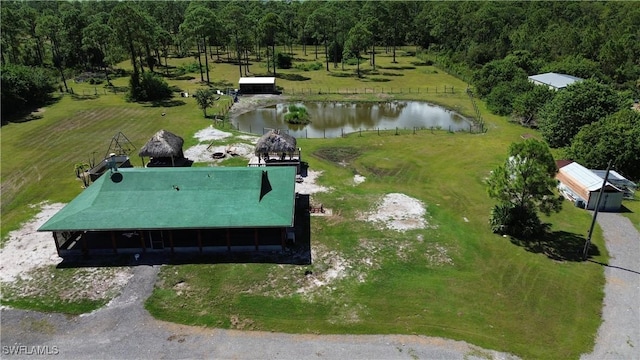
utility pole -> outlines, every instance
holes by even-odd
[[[608,178],[611,167],[611,159],[608,163],[608,165],[602,186],[599,192],[597,197],[596,206],[594,212],[587,239],[584,246],[583,253],[583,260],[587,259],[593,231],[598,213],[599,211],[600,203]]]

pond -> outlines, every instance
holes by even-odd
[[[307,109],[311,123],[306,125],[296,125],[285,122],[284,117],[290,103],[284,103],[258,109],[239,115],[232,119],[233,125],[239,130],[262,135],[265,129],[288,129],[290,135],[299,138],[332,138],[339,137],[345,134],[359,131],[374,130],[415,129],[439,129],[453,131],[470,131],[471,122],[459,114],[447,109],[424,102],[412,101],[393,101],[380,103],[307,102],[295,103],[295,105],[302,106]]]

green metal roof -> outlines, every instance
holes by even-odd
[[[122,176],[121,182],[113,182],[108,171],[38,229],[40,231],[117,230],[230,228],[245,227],[292,227],[295,201],[295,167],[278,167],[218,167],[196,168],[124,168],[117,170]]]

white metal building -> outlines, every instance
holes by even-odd
[[[566,198],[573,202],[577,206],[590,210],[594,210],[596,206],[598,194],[603,184],[603,179],[590,170],[575,162],[571,163],[560,168],[556,177],[560,182],[558,186],[560,193]],[[600,204],[600,211],[619,211],[622,205],[623,191],[607,181]]]
[[[562,89],[576,82],[582,81],[584,79],[569,75],[550,72],[551,73],[547,73],[529,76],[528,79],[532,82],[537,85],[545,85],[549,87],[549,89],[556,90]]]
[[[276,77],[241,77],[239,80],[239,87],[240,93],[245,94],[271,94],[276,93]]]

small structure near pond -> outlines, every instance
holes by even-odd
[[[239,80],[239,92],[242,94],[273,94],[277,92],[276,86],[276,82],[275,77],[241,77]]]

